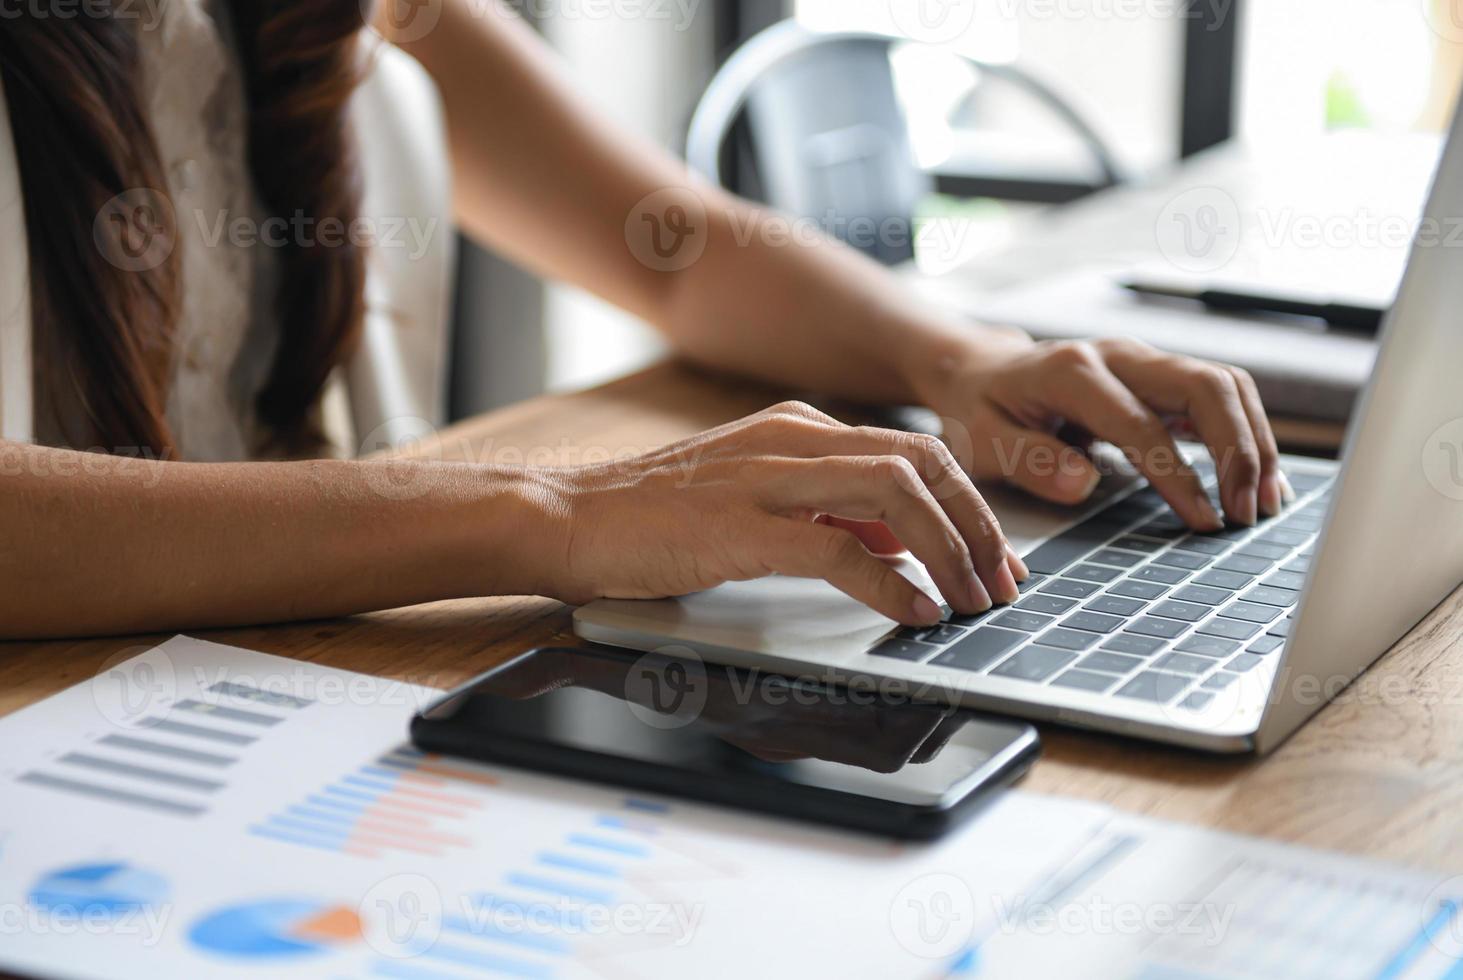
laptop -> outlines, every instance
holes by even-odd
[[[878,685],[992,711],[1221,752],[1269,752],[1342,691],[1463,581],[1463,236],[1448,233],[1463,228],[1463,121],[1455,117],[1397,299],[1383,326],[1379,355],[1348,432],[1340,464],[1288,456],[1281,462],[1298,496],[1279,516],[1209,534],[1192,533],[1132,473],[1113,472],[1085,514],[1059,510],[999,490],[985,494],[1033,573],[1017,602],[979,616],[950,615],[935,629],[903,629],[821,582],[778,577],[733,584],[675,600],[596,602],[575,611],[575,631],[586,640],[640,650],[691,652],[709,660],[861,686]],[[900,571],[934,593],[921,567],[908,560]],[[1214,466],[1198,454],[1194,465],[1214,490]],[[1388,689],[1371,692],[1380,703],[1409,693]]]

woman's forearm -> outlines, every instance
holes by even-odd
[[[680,274],[658,323],[679,350],[698,361],[783,384],[869,402],[920,403],[919,379],[931,375],[955,348],[968,348],[983,328],[974,323],[964,324],[922,303],[886,269],[852,249],[823,237],[814,227],[716,192],[701,192],[708,203],[709,243],[700,258]]]
[[[0,635],[9,638],[109,634],[232,625],[326,617],[468,595],[535,594],[541,590],[541,562],[552,559],[552,493],[527,471],[412,461],[200,464],[139,460],[0,442]],[[529,540],[542,551],[534,558],[523,546]]]

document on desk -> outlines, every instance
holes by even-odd
[[[939,842],[914,845],[420,754],[404,744],[408,718],[435,690],[179,637],[0,721],[0,969],[63,977],[381,977],[385,978],[819,976],[887,978],[1085,976],[1143,977],[1432,977],[1456,975],[1463,881],[1117,815],[1107,808],[1021,792],[1008,793],[973,822]]]

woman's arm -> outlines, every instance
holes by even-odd
[[[0,442],[0,541],[0,637],[74,636],[246,624],[334,616],[452,597],[549,591],[538,570],[520,559],[522,536],[548,542],[555,518],[550,497],[523,474],[512,470],[406,461],[204,464],[152,461]]]
[[[1275,442],[1252,380],[1242,370],[1163,354],[1137,343],[1035,344],[1017,332],[958,323],[920,304],[881,266],[824,238],[760,233],[774,217],[696,180],[669,156],[610,127],[575,96],[550,50],[498,0],[444,0],[436,27],[402,45],[431,71],[445,96],[460,219],[464,229],[540,274],[582,285],[658,326],[684,355],[728,370],[865,400],[926,403],[942,414],[964,467],[979,479],[1006,480],[1058,503],[1080,503],[1094,489],[1098,475],[1084,455],[1057,437],[1058,430],[1079,430],[1120,446],[1181,516],[1196,528],[1220,523],[1197,479],[1180,458],[1166,425],[1171,416],[1187,419],[1220,463],[1224,511],[1242,524],[1279,510],[1287,489],[1278,467]],[[692,232],[680,245],[694,250],[661,260],[650,238],[659,222],[667,246],[674,244],[670,221]]]
[[[513,468],[413,460],[220,464],[139,460],[0,442],[0,638],[117,634],[328,617],[441,599],[490,595],[543,595],[578,604],[600,597],[657,599],[778,573],[822,579],[898,622],[930,626],[942,617],[938,605],[873,553],[881,539],[866,522],[838,528],[814,520],[821,515],[888,525],[925,565],[947,604],[968,614],[1017,598],[1017,580],[1026,575],[985,503],[942,444],[924,437],[844,425],[804,405],[786,404],[633,459],[575,468]]]

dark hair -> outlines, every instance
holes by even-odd
[[[28,5],[0,24],[0,65],[24,194],[38,398],[54,405],[68,398],[81,406],[90,432],[66,432],[70,443],[143,448],[172,456],[177,450],[164,415],[173,360],[173,335],[183,284],[179,258],[171,251],[157,262],[131,268],[106,253],[104,232],[117,234],[123,247],[139,245],[138,236],[176,234],[164,169],[143,102],[137,19],[119,16],[128,0],[95,0],[81,16],[60,18]],[[233,22],[244,71],[249,118],[248,161],[263,207],[272,215],[352,222],[360,209],[361,179],[346,111],[357,80],[362,7],[356,0],[232,0]],[[331,371],[348,354],[360,331],[364,308],[365,254],[349,242],[330,244],[291,242],[283,248],[274,312],[279,324],[278,352],[256,408],[282,447],[300,448],[312,441],[311,412]],[[123,193],[130,209],[113,228],[102,223]]]

